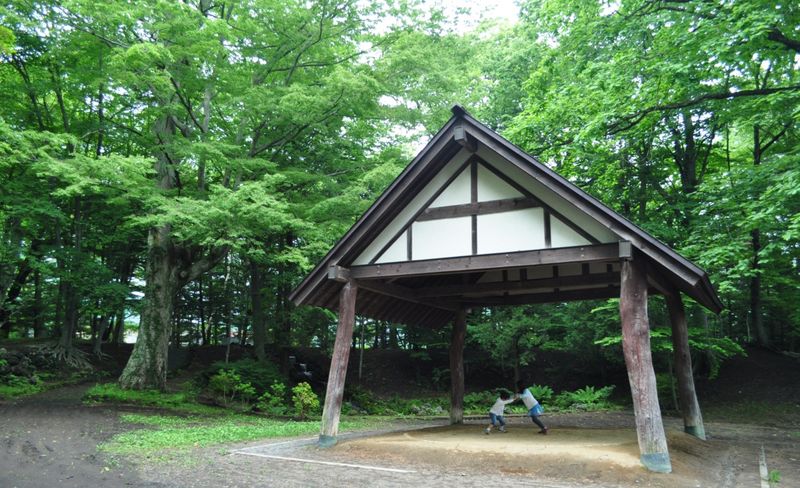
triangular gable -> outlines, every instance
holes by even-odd
[[[477,242],[487,252],[511,245],[506,241],[521,241],[528,247],[541,244],[541,234],[530,230],[539,225],[532,206],[522,210],[529,210],[523,226],[507,212],[452,217],[450,222],[420,226],[417,230],[418,218],[424,210],[435,211],[465,202],[467,181],[474,174],[467,166],[478,160],[478,175],[491,172],[505,184],[493,185],[487,177],[482,194],[513,198],[517,191],[525,198],[532,196],[542,203],[542,209],[550,214],[550,247],[558,247],[579,242],[581,238],[593,243],[628,241],[648,258],[675,286],[715,312],[721,310],[721,305],[706,275],[700,268],[572,184],[471,117],[459,107],[453,107],[454,115],[370,208],[294,291],[289,297],[297,304],[306,303],[329,307],[336,303],[336,292],[342,284],[328,278],[328,269],[335,265],[344,267],[380,259],[392,262],[408,258],[410,246],[413,261],[415,243],[419,244],[419,257],[427,255],[424,241],[432,239],[440,242],[458,240],[448,251],[448,255],[470,255],[475,253],[473,238],[465,244],[464,229],[473,227],[465,223],[477,217],[484,221],[484,226],[502,229],[508,239],[494,238],[488,232]],[[470,188],[470,204],[475,201]]]
[[[417,195],[382,232],[376,235],[364,251],[350,264],[357,265],[411,261],[576,246],[605,242],[616,242],[619,237],[596,223],[590,224],[556,196],[547,194],[544,187],[525,175],[515,174],[512,178],[506,171],[502,171],[477,154],[461,150],[420,190]],[[554,206],[561,208],[564,212],[556,210]]]

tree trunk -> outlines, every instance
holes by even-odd
[[[96,335],[94,339],[93,350],[93,354],[99,358],[102,354],[102,346],[103,340],[110,323],[110,317],[107,313],[101,317],[98,325]]]
[[[466,311],[462,309],[457,312],[453,323],[450,351],[451,393],[450,424],[463,424],[463,404],[465,388],[464,368],[463,355],[466,332]]]
[[[251,278],[250,284],[253,337],[253,341],[255,354],[258,360],[263,362],[266,361],[266,354],[265,350],[266,344],[266,321],[263,306],[262,293],[263,283],[262,274],[258,264],[251,258],[250,263]]]
[[[657,472],[671,472],[671,464],[660,409],[650,346],[649,323],[647,312],[647,279],[643,268],[644,262],[626,260],[622,262],[621,274],[620,315],[622,324],[623,350],[632,395],[641,463],[650,470]]]
[[[72,349],[74,337],[78,325],[79,311],[79,299],[75,283],[73,282],[74,278],[70,277],[65,281],[64,299],[65,309],[64,320],[58,345],[69,355],[69,351]],[[76,262],[82,251],[82,223],[81,200],[77,196],[74,201],[73,230],[74,239],[73,254],[69,261],[69,271],[71,276],[75,276],[78,271]]]
[[[759,256],[762,246],[760,229],[756,228],[751,231],[752,255],[751,261],[752,277],[750,281],[750,295],[751,323],[756,332],[758,344],[763,347],[769,347],[771,340],[770,336],[763,322],[761,310],[761,269]],[[754,166],[761,165],[762,153],[760,135],[760,127],[756,124],[753,129],[753,158]]]
[[[146,281],[141,318],[136,344],[127,364],[118,381],[123,388],[136,389],[154,388],[163,390],[166,383],[167,359],[174,304],[177,293],[187,284],[209,270],[227,255],[228,248],[217,248],[205,253],[195,246],[181,246],[173,240],[169,224],[153,228],[148,231],[148,251],[145,275]],[[162,190],[170,190],[179,186],[177,165],[164,148],[157,155],[155,166],[157,187]],[[163,145],[171,142],[176,132],[175,122],[171,116],[165,115],[155,123],[154,134]]]
[[[171,278],[175,266],[170,239],[170,230],[167,225],[149,230],[148,243],[148,255],[145,278],[146,282],[141,315],[141,323],[133,351],[119,379],[120,386],[127,389],[147,389],[151,388],[164,390],[166,385],[167,359],[173,314],[174,300],[177,290]]]
[[[34,293],[33,316],[33,334],[36,339],[42,336],[44,331],[42,299],[42,292],[41,273],[37,268],[34,275]]]

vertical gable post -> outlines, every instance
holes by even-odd
[[[336,444],[336,439],[342,404],[345,382],[353,332],[355,316],[355,308],[357,292],[357,286],[352,280],[348,280],[341,289],[339,297],[339,317],[335,342],[331,362],[323,411],[319,443],[320,447],[330,447]]]
[[[659,404],[650,346],[649,323],[647,311],[648,285],[642,257],[636,259],[622,259],[621,266],[620,315],[622,324],[623,350],[632,396],[641,462],[648,469],[655,472],[669,473],[672,469]]]
[[[463,424],[463,402],[465,387],[463,356],[464,345],[466,332],[466,310],[461,309],[456,312],[453,322],[452,337],[450,351],[451,393],[450,424]]]

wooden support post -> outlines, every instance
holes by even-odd
[[[450,424],[463,424],[463,403],[465,387],[463,356],[464,345],[466,332],[466,310],[462,309],[457,312],[453,321],[452,338],[450,348],[451,393]]]
[[[688,329],[684,306],[678,290],[673,290],[665,296],[671,322],[675,372],[677,378],[680,404],[684,422],[684,431],[703,440],[706,438],[702,416],[697,398],[693,377],[693,372],[691,356],[688,339]]]
[[[335,342],[333,351],[324,404],[319,442],[320,447],[330,447],[336,444],[336,438],[340,416],[354,325],[357,287],[352,281],[348,281],[340,291],[339,300],[339,317]]]
[[[623,349],[632,396],[641,462],[648,470],[666,473],[671,472],[671,463],[668,451],[658,398],[650,346],[649,325],[647,310],[648,286],[643,262],[635,260],[622,260],[621,267],[620,314],[622,323]]]

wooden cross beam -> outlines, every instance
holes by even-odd
[[[394,263],[351,266],[350,271],[351,278],[360,280],[448,274],[485,271],[543,265],[592,262],[607,262],[618,261],[620,257],[620,242],[564,248],[558,248],[484,255],[423,260]]]

